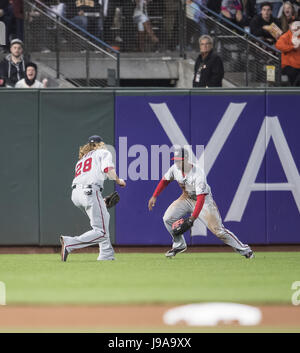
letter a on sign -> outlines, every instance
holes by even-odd
[[[299,212],[300,214],[300,177],[296,165],[281,127],[278,117],[265,117],[264,121],[260,130],[258,136],[251,154],[243,176],[240,183],[229,210],[224,221],[236,221],[240,222],[252,191],[290,191],[293,195]],[[273,138],[274,144],[287,179],[288,183],[255,183],[259,171],[271,137]]]

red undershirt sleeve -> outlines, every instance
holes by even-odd
[[[167,179],[162,178],[156,188],[153,194],[153,197],[158,197],[160,194],[167,186],[171,181],[169,180],[165,180]]]
[[[104,169],[104,173],[108,173],[110,170],[114,169],[114,167],[107,167]]]
[[[203,206],[205,199],[205,194],[199,194],[201,195],[197,195],[197,200],[194,211],[192,215],[195,219],[198,218],[199,215],[203,207]]]

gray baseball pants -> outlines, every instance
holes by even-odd
[[[90,218],[90,224],[92,229],[79,236],[69,237],[71,236],[64,236],[64,241],[68,252],[95,244],[99,244],[99,255],[97,260],[114,260],[114,251],[110,241],[109,230],[109,222],[110,216],[108,212],[103,198],[99,189],[96,185],[91,189],[85,189],[80,187],[80,186],[72,190],[72,200],[75,206],[84,212]],[[87,194],[91,191],[90,195]]]
[[[243,244],[233,233],[224,227],[218,208],[211,194],[206,195],[204,204],[198,218],[203,222],[208,229],[222,241],[226,244],[237,250],[242,255],[250,250],[250,248],[247,244]],[[170,205],[163,216],[163,220],[166,227],[173,239],[173,244],[172,248],[179,248],[186,247],[186,242],[184,236],[182,235],[174,237],[172,234],[172,224],[189,213],[193,213],[196,204],[195,200],[181,196]]]

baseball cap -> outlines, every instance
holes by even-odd
[[[98,135],[93,135],[89,137],[88,140],[89,143],[99,143],[103,141],[102,137],[101,137]]]
[[[177,148],[176,150],[175,148],[174,155],[171,159],[172,160],[183,160],[189,157],[189,155],[188,151],[184,148]]]
[[[20,44],[23,48],[24,46],[24,45],[23,41],[17,38],[15,39],[13,39],[10,43],[10,47],[15,44]]]

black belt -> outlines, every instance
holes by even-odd
[[[103,190],[103,188],[102,188],[98,185],[89,184],[85,185],[81,184],[73,184],[71,188],[74,189],[79,187],[83,189],[92,189],[94,185],[95,186],[98,187],[101,193]]]

